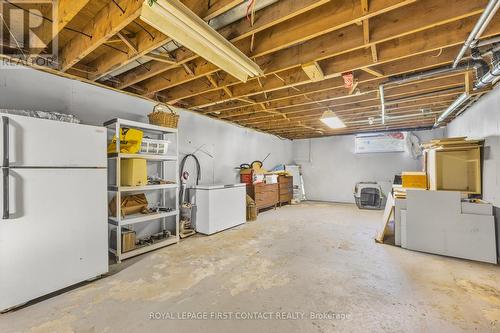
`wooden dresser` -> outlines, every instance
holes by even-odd
[[[268,184],[261,183],[257,184],[247,184],[247,194],[254,200],[256,205],[257,213],[262,209],[275,206],[275,209],[279,202],[279,184]]]
[[[279,202],[280,206],[285,203],[289,203],[290,205],[292,198],[293,200],[293,177],[291,176],[287,176],[281,175],[278,177],[279,193]]]

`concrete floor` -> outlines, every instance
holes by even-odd
[[[500,331],[500,266],[485,264],[409,251],[392,246],[376,244],[372,239],[378,228],[382,213],[378,211],[360,211],[353,205],[341,204],[305,203],[262,213],[257,221],[209,237],[195,236],[175,245],[114,266],[109,276],[62,294],[0,316],[0,332],[239,332],[317,332],[348,331],[413,332],[426,331],[441,332]],[[176,317],[220,315],[239,319],[234,320],[172,319]],[[152,313],[165,319],[150,319]],[[259,319],[249,320],[253,314]]]

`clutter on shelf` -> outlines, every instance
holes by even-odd
[[[176,184],[176,182],[163,179],[160,178],[155,176],[148,176],[147,179],[147,184],[150,185],[163,185],[172,184]]]
[[[133,158],[135,159],[123,159],[120,161],[121,165],[120,177],[121,179],[121,186],[143,186],[148,184],[147,167],[147,163],[145,159]]]
[[[143,137],[142,139],[140,151],[141,154],[146,154],[165,155],[167,154],[170,141],[166,140],[164,140],[152,139],[147,137]]]
[[[122,218],[128,215],[137,214],[141,213],[142,214],[149,214],[148,206],[148,202],[144,193],[134,194],[126,195],[121,198],[120,210],[120,214]],[[109,204],[109,209],[112,217],[117,217],[117,212],[116,195]]]
[[[166,246],[179,242],[179,206],[177,181],[172,180],[177,177],[178,161],[178,153],[177,149],[178,139],[176,129],[164,127],[117,118],[103,124],[108,130],[108,150],[108,163],[111,174],[108,191],[115,192],[109,203],[109,223],[111,230],[109,252],[115,255],[118,262],[122,260]],[[135,229],[140,230],[140,237],[136,239]],[[151,222],[151,227],[145,228],[140,226]],[[148,199],[156,204],[150,204]],[[148,231],[144,236],[144,229]],[[175,145],[171,148],[173,142]]]
[[[52,120],[71,123],[80,124],[81,121],[76,117],[74,115],[58,113],[58,112],[47,111],[29,110],[24,110],[4,109],[0,109],[0,113],[16,115],[42,119]]]
[[[135,154],[139,152],[141,148],[141,146],[143,135],[143,131],[138,129],[130,128],[120,128],[120,153],[124,153]],[[108,146],[108,154],[117,152],[117,137],[115,134]]]

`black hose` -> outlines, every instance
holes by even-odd
[[[191,157],[195,160],[197,172],[196,183],[196,185],[199,185],[199,181],[201,180],[201,168],[200,163],[197,157],[193,154],[187,154],[182,160],[180,164],[179,184],[180,184],[179,202],[182,204],[184,194],[184,190],[185,190],[182,185],[182,176],[184,172],[184,170],[185,164],[188,158]]]

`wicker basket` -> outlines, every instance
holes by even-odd
[[[151,112],[148,116],[150,124],[171,128],[177,128],[178,126],[179,115],[172,110],[169,106],[166,106],[170,112],[165,112],[158,109],[164,106],[158,103],[154,108],[152,114]]]

